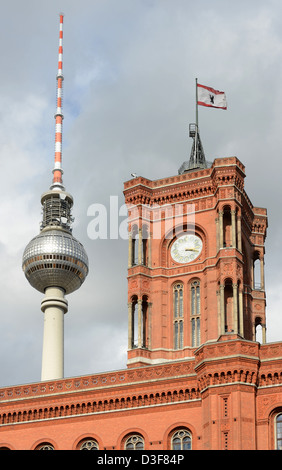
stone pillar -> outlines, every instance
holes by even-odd
[[[152,302],[149,302],[148,305],[148,313],[147,324],[148,332],[147,330],[148,338],[148,343],[147,345],[148,349],[151,349],[152,343],[151,345],[152,327]]]
[[[251,284],[253,290],[255,286],[254,285],[254,261],[255,260],[251,259]]]
[[[142,228],[139,228],[138,233],[139,233],[138,240],[138,265],[141,265],[142,263],[142,247],[143,249],[142,244]]]
[[[236,212],[235,210],[231,210],[231,220],[232,238],[232,247],[235,248],[236,248]]]
[[[128,348],[129,350],[132,349],[133,345],[133,317],[132,306],[133,306],[132,302],[129,302],[128,305]]]
[[[253,329],[252,334],[253,337],[252,341],[256,341],[256,327],[255,322],[252,322],[252,331]]]
[[[237,284],[233,284],[233,328],[235,333],[238,333],[238,288]]]
[[[41,309],[44,314],[44,329],[43,340],[42,363],[41,381],[60,379],[64,378],[64,315],[68,309],[68,303],[64,296],[64,290],[57,287],[48,287],[45,292],[45,296],[41,303]]]
[[[220,246],[219,233],[219,219],[217,218],[215,219],[216,227],[216,243],[217,253],[218,251]]]
[[[218,335],[220,336],[222,332],[221,321],[221,314],[220,297],[220,288],[216,293],[217,297],[217,301],[218,315]]]
[[[262,328],[262,344],[265,344],[266,342],[266,324],[261,324]]]
[[[243,292],[241,288],[239,291],[239,333],[243,338],[244,336],[244,331],[243,314]]]
[[[138,299],[138,348],[141,348],[142,346],[142,299]]]
[[[220,285],[220,310],[221,328],[221,334],[224,334],[225,332],[225,312],[224,295],[224,285]]]
[[[241,225],[241,216],[237,214],[237,239],[238,245],[237,247],[240,252],[242,252],[242,242]]]
[[[219,211],[219,248],[223,248],[223,211]]]
[[[265,289],[264,280],[264,259],[263,255],[261,255],[260,260],[260,276],[261,286],[261,290],[264,290]]]
[[[128,244],[129,242],[128,247],[128,268],[131,268],[132,266],[133,255],[132,252],[132,235],[130,231],[129,235]]]
[[[149,233],[147,242],[148,256],[148,266],[150,269],[151,265],[151,250],[152,246],[151,233]]]

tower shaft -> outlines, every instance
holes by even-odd
[[[64,297],[64,293],[63,289],[55,287],[51,287],[46,289],[44,297],[41,304],[41,309],[44,313],[44,332],[43,339],[42,362],[41,380],[44,381],[48,380],[61,379],[64,377],[64,315],[67,311],[68,307],[68,303]]]

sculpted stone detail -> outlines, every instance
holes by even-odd
[[[210,386],[219,385],[229,384],[234,383],[239,383],[237,382],[256,385],[257,383],[257,371],[251,370],[244,370],[239,368],[234,370],[227,369],[224,371],[215,372],[203,373],[198,379],[199,388],[201,391]]]

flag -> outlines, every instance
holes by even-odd
[[[213,89],[213,88],[198,84],[197,85],[197,93],[198,99],[197,104],[200,105],[208,107],[218,108],[223,109],[227,109],[227,107],[226,96],[224,92]]]

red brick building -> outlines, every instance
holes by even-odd
[[[265,326],[264,248],[267,226],[267,210],[253,206],[244,189],[245,168],[236,157],[216,159],[210,167],[205,165],[182,171],[178,175],[154,181],[139,176],[125,183],[124,194],[130,211],[128,273],[128,368],[113,372],[0,388],[0,449],[88,449],[113,450],[134,449],[157,450],[179,449],[205,450],[282,449],[282,343],[266,343]],[[262,332],[261,343],[256,338],[258,326]]]

